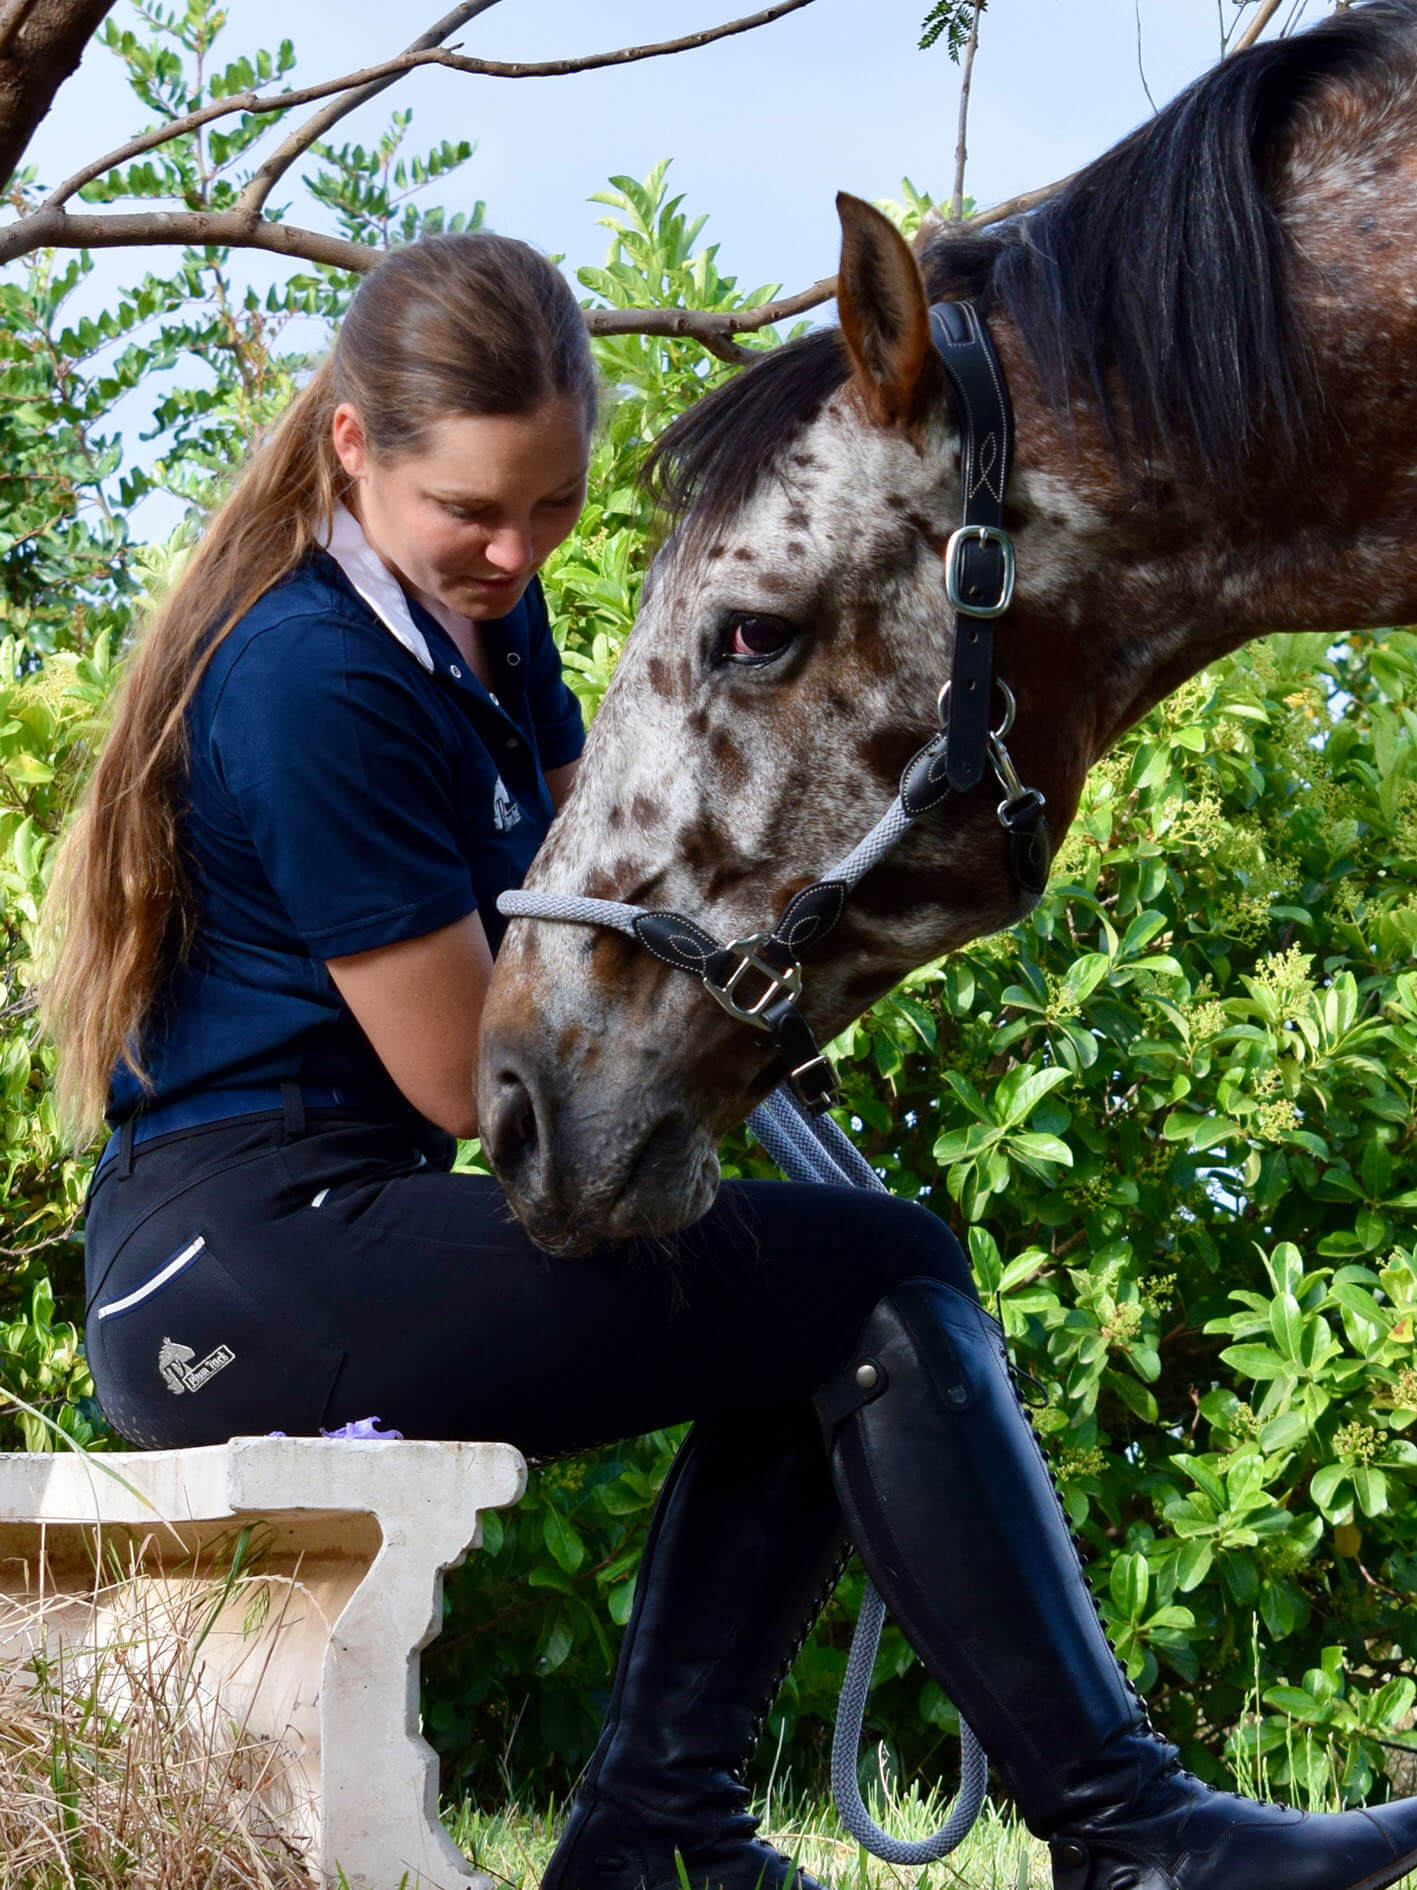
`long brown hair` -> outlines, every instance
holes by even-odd
[[[42,918],[40,1022],[58,1048],[56,1091],[61,1120],[78,1149],[101,1130],[113,1071],[121,1060],[150,1094],[155,1086],[142,1061],[141,1033],[165,979],[193,945],[197,916],[179,848],[189,758],[185,713],[215,647],[242,615],[313,550],[348,483],[330,437],[334,409],[347,400],[357,409],[372,457],[385,462],[417,455],[435,424],[450,415],[528,413],[553,396],[577,396],[594,419],[596,380],[582,314],[561,274],[532,248],[512,239],[481,232],[430,237],[391,253],[360,283],[330,354],[247,465],[128,659],[109,727],[77,814],[58,852]]]

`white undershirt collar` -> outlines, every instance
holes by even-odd
[[[426,638],[413,619],[406,596],[397,579],[371,547],[357,518],[337,499],[323,547],[338,564],[353,587],[399,643],[413,654],[425,670],[434,674],[436,666]]]

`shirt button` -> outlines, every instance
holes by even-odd
[[[450,665],[450,674],[455,679],[461,679],[462,671],[457,665]]]
[[[505,661],[508,666],[512,667],[519,666],[521,659],[519,654],[513,651],[508,651],[505,656]]]
[[[519,738],[514,736],[507,738],[505,745],[507,749],[514,750],[520,746]]]

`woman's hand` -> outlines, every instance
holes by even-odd
[[[476,1136],[475,1079],[481,1014],[493,960],[480,916],[475,912],[424,936],[326,961],[333,981],[399,1090],[419,1112],[461,1140]]]

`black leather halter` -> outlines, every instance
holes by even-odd
[[[994,670],[994,626],[1013,601],[1015,549],[1003,526],[1003,504],[1012,458],[1013,424],[1007,386],[985,323],[971,302],[941,302],[930,308],[931,334],[960,410],[962,521],[947,543],[943,575],[953,634],[951,672],[938,700],[939,730],[903,770],[898,799],[870,835],[831,873],[796,894],[769,931],[724,944],[684,914],[533,891],[502,894],[497,905],[503,914],[611,925],[633,937],[664,963],[697,976],[722,1009],[770,1037],[797,1095],[816,1114],[835,1099],[835,1077],[800,1009],[803,957],[833,930],[857,881],[920,818],[951,795],[969,793],[992,770],[1003,794],[996,814],[1007,835],[1009,871],[1031,908],[1046,888],[1051,852],[1043,794],[1020,783],[1004,741],[1012,725],[1015,698]],[[1005,707],[1001,724],[991,725],[996,683]]]

